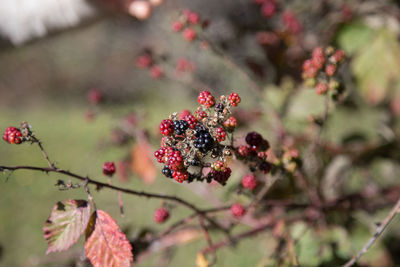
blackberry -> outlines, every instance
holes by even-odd
[[[194,147],[200,150],[200,152],[204,153],[212,149],[214,145],[214,140],[208,130],[200,130],[196,132],[195,136],[196,138],[194,142]]]
[[[174,130],[177,135],[183,135],[185,132],[189,127],[189,123],[187,121],[183,120],[176,120],[178,121],[174,121]]]
[[[173,171],[169,168],[167,167],[169,166],[164,166],[164,168],[162,170],[162,174],[168,178],[172,178],[172,175]]]
[[[251,146],[258,146],[262,143],[263,139],[261,135],[259,133],[255,132],[249,132],[246,137],[245,139],[247,144],[249,144]]]

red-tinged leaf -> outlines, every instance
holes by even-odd
[[[66,250],[78,240],[85,230],[90,217],[90,206],[86,200],[72,200],[68,199],[64,202],[59,202],[54,206],[50,215],[43,227],[44,237],[48,244],[47,254],[51,252]]]
[[[96,220],[94,230],[85,243],[85,250],[86,256],[94,267],[121,267],[130,266],[130,263],[133,261],[132,248],[124,233],[120,229],[114,219],[107,213],[101,210],[97,210],[96,215]]]

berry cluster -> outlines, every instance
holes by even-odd
[[[232,137],[227,133],[232,133],[237,125],[237,120],[231,114],[231,108],[237,106],[241,100],[237,93],[233,93],[228,96],[221,96],[218,103],[213,95],[208,91],[203,91],[199,93],[197,100],[200,105],[193,114],[187,110],[183,110],[179,114],[174,113],[160,123],[159,128],[160,132],[163,136],[161,140],[161,148],[155,151],[154,155],[159,163],[165,164],[161,172],[168,178],[173,178],[178,182],[182,183],[184,181],[191,182],[194,180],[211,182],[213,180],[224,185],[230,176],[231,172],[230,168],[226,166],[226,157],[232,155]],[[203,168],[211,168],[211,170],[203,172]]]
[[[22,122],[20,128],[14,127],[7,127],[3,134],[3,140],[10,144],[21,144],[22,142],[29,141],[33,141],[37,139],[31,139],[34,138],[32,133],[30,130],[30,125],[26,122]]]
[[[167,209],[163,207],[159,207],[161,208],[156,209],[154,213],[154,218],[155,222],[160,224],[165,222],[169,217],[169,213]]]
[[[251,171],[256,171],[257,169],[265,173],[270,173],[272,165],[267,161],[266,162],[267,156],[266,152],[269,148],[269,142],[262,137],[263,136],[256,132],[249,132],[245,138],[247,145],[242,145],[236,148],[236,154],[238,158],[248,163]]]
[[[146,50],[136,58],[136,66],[140,68],[147,69],[148,69],[150,76],[155,79],[159,79],[163,78],[164,74],[164,72],[160,65],[157,64],[157,60],[154,58],[153,54],[150,50]]]
[[[103,174],[107,176],[112,177],[114,174],[116,170],[116,168],[114,162],[105,162],[103,165],[102,170],[103,168]]]
[[[23,140],[21,132],[18,128],[14,127],[8,127],[5,131],[3,135],[3,140],[4,140],[10,144],[19,144],[23,142]]]
[[[198,36],[198,35],[197,31],[199,27],[204,28],[207,26],[207,22],[202,20],[201,19],[198,13],[195,12],[187,9],[182,12],[181,13],[178,20],[174,21],[172,25],[172,30],[175,32],[182,32],[182,36],[186,41],[191,42],[195,40]]]
[[[325,94],[331,89],[333,96],[337,96],[340,92],[340,83],[338,82],[337,71],[340,65],[343,61],[345,57],[345,53],[341,50],[336,50],[331,47],[326,48],[325,50],[321,47],[316,47],[312,53],[312,57],[304,61],[303,66],[303,72],[302,76],[308,86],[313,86],[317,94],[321,95]]]

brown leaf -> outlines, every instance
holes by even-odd
[[[136,143],[133,147],[131,153],[131,166],[132,172],[142,178],[144,182],[148,184],[152,184],[156,177],[156,169],[153,161],[152,160],[152,151],[151,147],[147,141],[141,140]]]
[[[94,230],[85,243],[85,252],[87,257],[94,267],[121,267],[130,266],[133,259],[132,248],[124,233],[120,229],[114,219],[107,213],[101,210],[97,210],[96,215],[96,221]]]

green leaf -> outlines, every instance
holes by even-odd
[[[345,24],[339,31],[336,40],[339,46],[345,51],[347,55],[351,55],[359,49],[369,43],[373,36],[374,31],[370,28],[361,22],[353,22],[355,23]]]
[[[399,82],[400,78],[400,47],[395,34],[387,30],[381,30],[374,38],[355,55],[351,67],[356,78],[361,95],[369,102],[373,104],[379,104],[387,95],[391,85]]]
[[[50,215],[43,227],[44,237],[48,244],[47,254],[51,252],[66,250],[78,240],[85,230],[90,217],[90,206],[86,200],[72,200],[68,199],[64,202],[59,202],[54,206]]]

